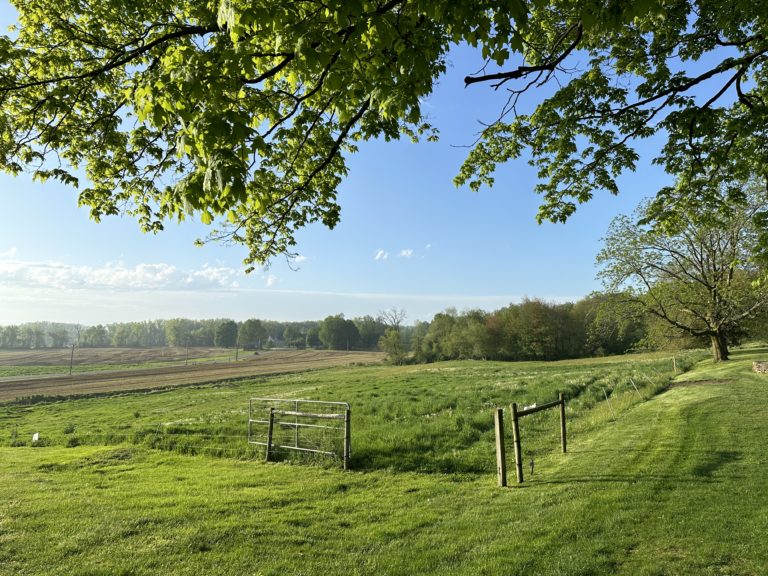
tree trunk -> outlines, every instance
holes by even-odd
[[[726,337],[722,332],[718,330],[710,335],[710,340],[711,340],[713,359],[715,363],[728,360],[729,356]]]

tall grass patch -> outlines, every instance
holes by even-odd
[[[384,366],[321,370],[307,373],[151,392],[46,402],[32,406],[0,406],[0,445],[31,445],[32,434],[39,433],[40,441],[50,446],[110,446],[128,444],[192,455],[242,459],[261,459],[264,447],[247,444],[248,399],[253,396],[340,401],[350,402],[352,410],[352,467],[359,470],[389,469],[399,471],[488,474],[494,470],[493,408],[552,401],[562,391],[566,397],[570,431],[577,434],[609,421],[665,387],[673,375],[670,356],[648,355],[615,359],[542,363],[504,363],[469,361],[398,367]],[[555,413],[542,412],[524,420],[521,428],[527,452],[537,455],[555,451],[559,432]],[[278,453],[278,459],[302,460],[307,457]]]

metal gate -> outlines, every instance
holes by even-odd
[[[265,460],[269,461],[271,453],[282,450],[304,452],[338,457],[342,459],[344,470],[348,469],[351,451],[350,407],[348,403],[297,399],[251,398],[249,402],[248,443],[265,446]]]

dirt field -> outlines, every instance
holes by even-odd
[[[209,347],[192,347],[188,349],[184,347],[156,347],[152,348],[76,348],[72,357],[73,365],[132,364],[138,364],[164,362],[184,362],[187,358],[191,361],[234,355],[234,350]],[[27,366],[68,366],[72,352],[70,348],[61,348],[57,349],[23,350],[0,350],[0,365]],[[252,357],[254,352],[246,352],[240,351],[241,357]]]
[[[30,396],[58,396],[162,388],[173,386],[212,382],[238,378],[295,372],[318,368],[341,366],[359,363],[376,363],[383,359],[383,353],[372,352],[314,351],[278,351],[262,352],[257,355],[241,352],[239,362],[223,360],[213,361],[210,356],[220,357],[228,353],[220,349],[210,349],[211,353],[207,355],[196,353],[209,349],[196,349],[194,359],[209,358],[209,360],[193,364],[190,350],[190,365],[175,365],[164,367],[140,368],[124,370],[90,372],[65,375],[10,378],[0,380],[0,403]],[[88,364],[103,363],[133,363],[137,360],[116,360],[112,354],[120,349],[93,349]],[[69,364],[69,351],[51,351],[50,365]],[[168,349],[144,349],[146,356],[144,362],[156,362],[163,358],[162,353]],[[0,356],[0,362],[10,365],[12,360],[7,356],[17,352],[2,352]],[[182,356],[168,362],[185,361],[185,349],[181,348]],[[40,353],[35,352],[35,362],[41,362]],[[63,353],[65,360],[53,360]],[[151,357],[151,350],[155,350],[156,357]],[[85,353],[87,348],[75,351]],[[19,353],[19,360],[23,360],[23,354]]]

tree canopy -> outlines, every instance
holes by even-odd
[[[353,320],[345,319],[343,314],[339,314],[326,317],[321,323],[319,327],[319,339],[321,343],[329,349],[340,350],[349,350],[357,347],[359,338],[359,331]]]
[[[598,263],[603,266],[601,274],[608,288],[625,290],[651,313],[677,329],[692,335],[711,339],[714,361],[728,360],[728,342],[739,333],[745,323],[768,306],[768,286],[762,280],[765,270],[754,256],[759,237],[755,225],[755,214],[764,208],[763,191],[752,185],[744,189],[742,201],[726,203],[720,213],[711,213],[707,206],[691,207],[683,216],[685,224],[679,226],[671,233],[658,230],[648,224],[637,224],[648,219],[650,208],[648,203],[641,205],[636,218],[621,216],[614,220],[605,239],[605,247],[598,256]]]
[[[475,188],[493,182],[492,174],[498,164],[528,152],[541,177],[537,189],[545,197],[538,218],[563,221],[598,189],[618,194],[617,175],[636,167],[639,156],[635,148],[638,141],[659,134],[667,138],[654,161],[679,178],[676,186],[662,190],[651,210],[663,220],[673,219],[689,202],[727,200],[712,192],[712,182],[742,181],[752,175],[766,176],[766,74],[764,64],[768,48],[768,6],[751,2],[710,0],[658,2],[648,1],[609,5],[597,13],[589,14],[589,3],[563,1],[533,6],[525,28],[524,47],[525,63],[508,71],[466,77],[466,83],[486,82],[509,91],[509,100],[498,121],[487,127],[457,178]],[[524,93],[549,85],[554,92],[540,100],[532,114],[518,114],[518,101]]]
[[[492,184],[496,165],[526,154],[538,169],[543,200],[538,218],[563,221],[598,189],[618,193],[617,175],[637,165],[636,141],[660,133],[668,139],[656,159],[671,173],[682,175],[682,186],[661,191],[655,211],[672,218],[677,206],[706,195],[709,188],[698,185],[704,175],[723,180],[732,175],[764,174],[768,152],[764,61],[768,51],[768,6],[744,0],[640,0],[628,3],[591,0],[375,0],[283,3],[272,0],[155,0],[133,4],[115,0],[16,0],[20,21],[11,35],[0,37],[0,168],[79,185],[83,173],[87,180],[78,198],[95,219],[122,212],[135,216],[144,230],[159,231],[167,220],[194,217],[215,226],[209,238],[241,243],[248,247],[248,266],[294,250],[296,230],[314,221],[333,227],[341,217],[335,191],[347,171],[345,157],[367,138],[434,137],[419,104],[445,69],[450,46],[464,42],[481,50],[487,66],[464,80],[467,85],[482,84],[509,93],[508,104],[484,130],[455,180],[474,189]],[[520,95],[534,92],[534,112],[517,113]]]
[[[268,334],[261,321],[257,319],[248,319],[240,325],[238,332],[238,344],[244,348],[257,349],[267,340]]]

